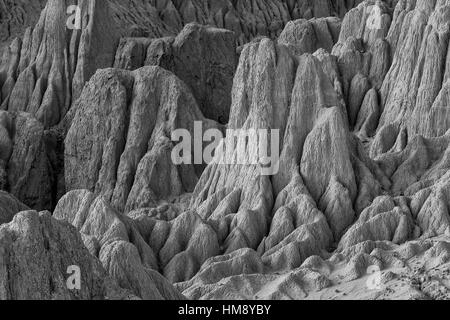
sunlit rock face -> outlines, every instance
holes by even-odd
[[[38,19],[22,10],[27,28],[22,34],[12,19],[1,23],[3,58],[0,68],[0,299],[449,299],[450,237],[450,0],[334,1],[283,0],[245,1],[67,1],[48,0]],[[259,162],[223,162],[218,159],[239,159],[243,150],[259,149],[263,140],[270,140],[270,171]],[[74,295],[65,285],[69,265],[78,265],[88,286]],[[209,130],[226,137],[215,149],[212,161],[206,161],[203,152],[209,141],[203,134]],[[67,6],[79,5],[81,28],[67,28]],[[246,136],[240,149],[226,142],[237,132],[263,132],[254,140]],[[180,149],[180,141],[173,138],[181,131],[188,137],[184,163],[175,161],[174,152]],[[34,270],[24,268],[31,261],[39,261]],[[0,8],[12,5],[0,1]]]

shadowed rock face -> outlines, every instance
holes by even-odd
[[[0,69],[3,109],[0,113],[0,188],[0,257],[0,299],[31,298],[206,299],[449,299],[450,215],[450,0],[347,1],[98,1],[80,2],[83,14],[90,17],[80,31],[56,32],[63,18],[63,3],[49,1],[39,23],[21,39],[11,42]],[[194,121],[201,121],[204,129],[266,130],[266,134],[279,130],[278,140],[271,142],[280,158],[272,175],[263,175],[259,165],[209,163],[176,165],[172,158],[172,134],[180,128],[194,137]],[[64,288],[66,263],[83,265],[89,285],[76,297]],[[41,261],[39,279],[21,269],[32,258]],[[217,159],[238,156],[236,149],[224,144],[214,152]],[[28,210],[54,209],[53,215]],[[20,270],[12,279],[5,276],[12,270]]]

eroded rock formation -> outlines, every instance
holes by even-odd
[[[86,189],[102,195],[121,212],[128,212],[137,208],[156,206],[160,200],[175,198],[192,191],[196,183],[200,165],[174,165],[172,159],[172,150],[175,144],[172,140],[172,132],[178,129],[187,130],[193,138],[195,120],[204,122],[205,129],[219,127],[214,121],[204,118],[187,86],[170,72],[159,67],[153,66],[131,71],[116,69],[108,69],[97,72],[85,88],[80,98],[74,106],[75,115],[65,141],[65,177],[67,190]],[[81,169],[87,175],[79,175]]]
[[[107,0],[83,1],[55,1],[48,1],[35,27],[26,29],[23,39],[17,39],[13,41],[3,57],[2,70],[0,71],[1,101],[2,109],[14,112],[27,112],[33,114],[47,128],[58,124],[70,108],[72,103],[80,94],[85,82],[93,75],[98,68],[110,67],[113,62],[115,50],[118,41],[117,32],[111,19],[109,6]],[[80,21],[74,21],[72,26],[68,26],[67,8],[71,5],[78,5],[80,12]]]
[[[60,223],[51,217],[49,212],[39,213],[32,211],[25,211],[17,214],[11,222],[0,226],[0,299],[4,300],[45,299],[49,300],[56,299],[119,299],[132,298],[132,294],[121,288],[111,279],[98,261],[92,257],[82,242],[80,234],[66,223]],[[78,266],[81,271],[81,283],[80,290],[71,290],[67,285],[68,276],[67,271],[70,266]]]
[[[230,31],[191,23],[184,28],[177,37],[168,37],[155,39],[139,38],[123,38],[117,50],[114,67],[129,70],[134,70],[142,66],[153,65],[159,66],[171,71],[179,78],[189,86],[203,114],[208,118],[226,124],[229,117],[231,101],[231,91],[237,60],[234,33]]]
[[[82,239],[86,247],[93,256],[98,258],[105,269],[109,274],[121,287],[129,290],[139,297],[145,299],[180,299],[184,298],[177,290],[173,289],[169,282],[158,273],[158,264],[153,250],[143,239],[135,222],[113,209],[103,196],[95,197],[93,193],[86,190],[76,190],[68,193],[61,199],[53,214],[55,218],[72,224],[81,234]]]
[[[45,131],[43,126],[38,120],[28,113],[9,113],[4,111],[0,111],[1,153],[2,155],[0,169],[1,175],[1,188],[11,193],[24,203],[33,208],[39,210],[51,210],[56,204],[57,199],[54,189],[56,185],[55,176],[55,156],[50,135]]]
[[[233,1],[227,0],[188,0],[184,1],[172,0],[157,1],[153,0],[124,2],[116,0],[110,0],[118,21],[123,24],[125,28],[131,28],[136,35],[158,37],[170,35],[171,32],[180,32],[186,24],[194,22],[226,29],[233,31],[236,35],[238,45],[242,45],[259,36],[266,36],[272,38],[278,37],[286,24],[291,20],[317,18],[333,16],[343,17],[347,11],[363,1],[357,0],[322,0],[318,1],[306,0],[254,0],[250,1],[244,0]]]
[[[343,17],[347,11],[359,4],[362,0],[323,0],[319,1],[303,0],[276,0],[248,1],[188,0],[184,1],[174,0],[157,1],[153,0],[131,0],[127,1],[113,0],[107,0],[110,5],[115,22],[125,35],[141,37],[157,37],[172,36],[181,31],[186,24],[196,22],[205,25],[210,25],[230,30],[236,33],[238,45],[242,45],[257,36],[264,36],[277,37],[288,21],[295,20],[302,18],[306,19],[333,16]],[[42,0],[34,1],[32,5],[25,5],[22,0],[2,0],[0,4],[1,12],[0,20],[1,44],[8,45],[16,37],[20,37],[26,28],[32,26],[38,21],[40,10],[44,8],[46,1]]]
[[[450,201],[450,0],[346,1],[130,1],[130,6],[114,1],[79,2],[89,19],[80,31],[63,32],[51,28],[60,26],[64,4],[50,0],[33,32],[27,31],[23,40],[12,41],[0,68],[3,108],[0,117],[0,205],[0,254],[15,259],[0,259],[0,297],[7,299],[26,297],[39,298],[250,299],[449,299]],[[269,151],[278,155],[268,176],[260,164],[236,164],[217,161],[241,156],[233,144],[219,143],[212,162],[175,164],[172,153],[177,143],[171,136],[180,129],[195,139],[195,123],[201,121],[204,130],[265,130],[257,142],[278,133]],[[82,265],[89,285],[75,295],[62,287],[66,263]],[[25,278],[27,269],[8,280],[4,275],[38,256],[43,263],[39,278]],[[108,29],[111,17],[128,24]],[[54,208],[53,214],[28,211]],[[243,139],[245,148],[255,148],[251,141]]]

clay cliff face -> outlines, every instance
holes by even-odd
[[[0,68],[0,189],[0,278],[0,299],[348,299],[449,299],[450,235],[450,0],[347,1],[82,1],[48,1],[36,24],[23,32],[23,38],[9,39],[13,32],[5,36],[5,53]],[[194,146],[197,124],[216,132],[266,130],[255,144],[277,132],[276,140],[271,140],[272,152],[279,154],[275,171],[263,175],[260,164],[235,164],[216,161],[178,164],[173,161],[174,134],[183,130]],[[76,294],[66,287],[67,266],[79,265],[86,286]],[[78,3],[83,20],[79,29],[66,28],[66,7]],[[223,141],[215,151],[215,159],[239,157],[240,152]],[[41,264],[29,269],[25,266],[36,258]],[[243,139],[245,148],[255,148],[251,141]]]

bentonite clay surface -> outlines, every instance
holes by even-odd
[[[450,0],[232,0],[0,0],[0,299],[440,299],[450,299]],[[206,162],[176,163],[173,155],[179,144],[173,137],[181,130],[195,140],[199,122],[205,130],[223,134],[238,130],[280,132],[270,146],[279,156],[276,170],[266,175],[257,164]],[[69,284],[72,267],[79,268],[81,288],[74,290]],[[214,156],[239,157],[239,150],[218,146]],[[78,27],[70,27],[70,8],[77,8]],[[207,146],[200,140],[200,153]]]

